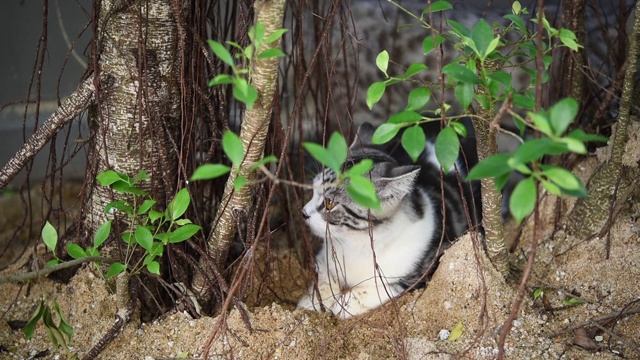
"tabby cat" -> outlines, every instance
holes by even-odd
[[[343,319],[374,309],[402,293],[407,288],[424,283],[425,276],[434,270],[438,257],[452,242],[469,228],[468,212],[473,226],[478,223],[480,201],[477,185],[463,182],[466,173],[476,159],[473,153],[474,144],[467,140],[458,161],[447,174],[441,173],[439,163],[435,156],[433,142],[429,140],[415,165],[400,144],[401,134],[385,145],[372,145],[371,138],[375,127],[365,122],[358,130],[356,139],[350,147],[346,168],[366,158],[372,159],[375,163],[369,174],[381,202],[381,211],[368,210],[354,202],[342,187],[322,186],[335,182],[336,176],[332,170],[326,169],[315,177],[313,198],[304,206],[302,213],[313,234],[325,240],[316,256],[317,290],[313,283],[309,288],[308,293],[299,300],[297,307],[319,311],[324,307]],[[425,128],[427,134],[434,134],[433,129]]]

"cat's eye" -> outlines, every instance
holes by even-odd
[[[325,208],[328,210],[332,210],[336,205],[336,203],[331,200],[327,198],[325,198],[324,201]]]

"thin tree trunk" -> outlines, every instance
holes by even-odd
[[[251,65],[251,85],[257,90],[259,97],[252,109],[246,111],[242,123],[240,135],[245,151],[245,157],[239,169],[234,167],[226,184],[225,191],[221,201],[215,219],[214,229],[208,240],[208,248],[218,270],[223,271],[229,249],[237,230],[238,216],[243,217],[252,207],[253,186],[246,185],[236,192],[234,188],[234,182],[238,175],[247,177],[249,181],[255,179],[255,172],[249,171],[249,167],[263,157],[269,125],[273,112],[272,105],[277,88],[278,58],[264,59],[256,58]],[[284,13],[285,0],[268,0],[256,2],[257,23],[263,24],[265,30],[265,38],[282,26]],[[207,288],[204,276],[199,272],[193,280],[193,289],[206,303],[210,299],[211,291]],[[267,45],[273,48],[280,48],[280,40]]]
[[[589,181],[587,188],[590,196],[588,199],[579,199],[570,214],[568,222],[570,232],[579,238],[585,238],[597,232],[604,224],[613,208],[618,180],[622,177],[622,158],[628,137],[627,129],[630,119],[630,110],[639,51],[640,16],[635,16],[633,30],[630,38],[629,51],[627,59],[629,63],[626,70],[618,120],[614,133],[610,140],[609,145],[611,153],[608,161],[602,164]],[[636,14],[640,13],[640,1],[636,5]]]

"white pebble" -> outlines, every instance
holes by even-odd
[[[438,336],[441,341],[444,341],[448,339],[450,335],[450,331],[446,329],[441,329],[438,335]]]
[[[603,336],[601,335],[597,335],[599,336],[595,336],[595,340],[596,342],[600,342],[603,341]]]
[[[451,310],[452,306],[451,302],[447,301],[446,300],[443,304],[445,309],[449,310],[450,308]]]

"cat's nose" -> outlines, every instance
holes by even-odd
[[[309,219],[310,217],[310,216],[306,211],[305,209],[302,209],[302,215],[305,220]]]

